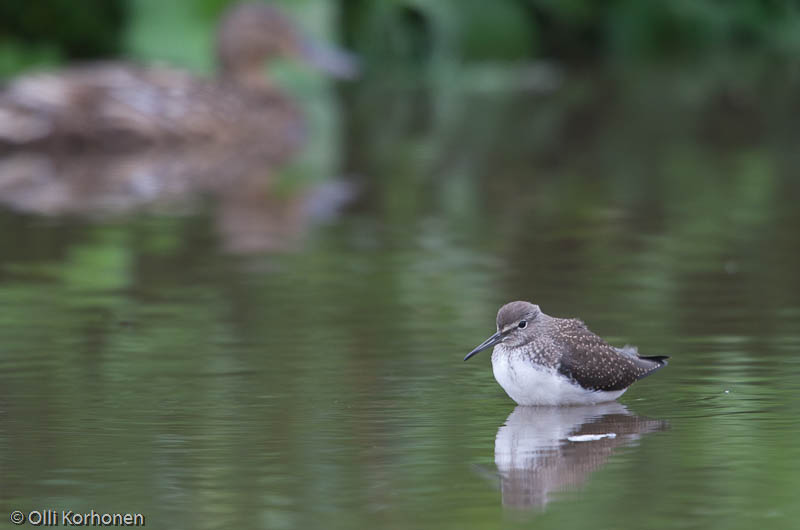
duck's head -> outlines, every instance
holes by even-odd
[[[347,53],[315,43],[301,33],[293,21],[276,7],[263,3],[244,3],[235,5],[228,10],[219,26],[217,50],[220,67],[224,76],[247,83],[255,76],[263,76],[264,62],[277,58],[298,59],[332,76],[343,78],[352,78],[358,73],[355,59]]]

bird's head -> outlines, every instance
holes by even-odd
[[[539,306],[525,301],[513,301],[502,306],[498,312],[496,321],[497,332],[475,348],[464,359],[465,361],[481,351],[494,346],[502,342],[510,347],[515,347],[528,342],[539,317],[541,313]]]
[[[236,4],[225,14],[219,26],[217,40],[217,50],[218,58],[223,74],[233,79],[246,80],[253,75],[262,75],[265,62],[278,58],[302,61],[331,76],[350,79],[356,76],[358,68],[353,56],[329,46],[316,43],[306,36],[288,16],[275,6],[257,2]]]

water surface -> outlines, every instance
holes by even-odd
[[[213,200],[176,213],[162,210],[102,217],[48,216],[4,209],[0,216],[0,511],[62,509],[144,513],[150,528],[718,528],[792,528],[800,515],[795,497],[799,484],[800,266],[794,129],[778,115],[768,115],[747,135],[730,137],[726,112],[696,117],[696,108],[675,101],[662,104],[678,110],[663,127],[634,103],[598,106],[592,97],[504,94],[417,92],[381,100],[381,89],[350,94],[344,170],[356,175],[362,194],[340,217],[303,225],[293,244],[251,253],[232,252]],[[463,355],[492,332],[496,309],[511,299],[530,299],[554,316],[578,316],[614,345],[637,344],[643,354],[672,356],[669,367],[635,385],[616,404],[558,409],[517,409],[493,380],[487,354],[463,364]],[[371,113],[376,100],[385,107],[379,116]]]

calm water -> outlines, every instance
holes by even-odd
[[[173,215],[162,211],[95,218],[44,216],[4,209],[0,219],[0,511],[62,510],[143,513],[150,528],[662,528],[777,529],[797,527],[800,478],[800,230],[795,126],[776,114],[742,125],[725,110],[697,118],[697,107],[681,101],[601,105],[579,90],[561,98],[438,93],[391,98],[379,116],[370,117],[382,93],[349,94],[343,172],[355,175],[363,191],[342,215],[302,226],[287,245],[256,253],[232,252],[214,202]],[[532,299],[553,316],[579,316],[615,345],[637,344],[643,354],[672,356],[669,367],[636,385],[616,403],[592,407],[517,409],[492,378],[488,354],[463,364],[463,355],[492,332],[497,306],[512,299]]]

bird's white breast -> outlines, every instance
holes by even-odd
[[[586,390],[553,369],[538,365],[523,356],[517,355],[510,355],[504,353],[492,355],[492,365],[495,379],[511,398],[520,405],[567,405],[600,403],[615,400],[623,394],[626,389],[615,391],[600,391]]]

